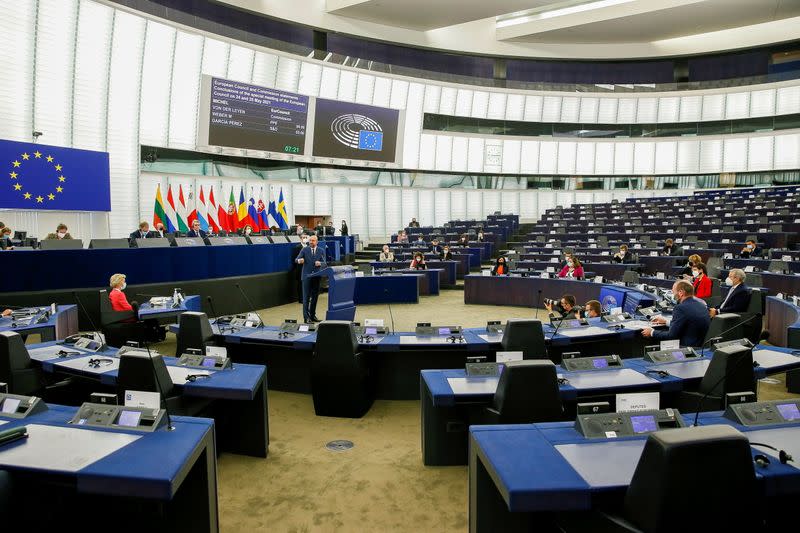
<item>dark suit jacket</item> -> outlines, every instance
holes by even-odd
[[[342,224],[342,225],[340,229],[340,234],[343,236],[347,236],[349,231],[348,227],[346,224]]]
[[[453,260],[452,253],[448,251],[445,255],[445,253],[442,253],[440,257],[442,261],[448,261]]]
[[[710,324],[710,318],[707,306],[703,301],[695,297],[690,297],[674,307],[671,324],[668,330],[654,330],[652,338],[659,341],[679,339],[682,346],[698,347],[702,345]]]
[[[157,232],[153,231],[144,232],[146,233],[143,236],[140,230],[135,230],[137,231],[132,232],[129,237],[130,239],[145,238],[157,238],[160,236]]]
[[[305,262],[301,265],[302,269],[302,279],[306,278],[311,274],[327,267],[324,248],[318,244],[316,248],[313,252],[311,246],[306,246],[301,249],[295,261],[302,258]],[[322,266],[318,267],[315,266],[315,261],[320,261]]]
[[[437,254],[437,255],[441,255],[443,250],[441,245],[435,245],[431,247],[431,252]]]
[[[759,257],[763,256],[763,251],[761,248],[757,247],[750,251],[745,251],[740,254],[741,258]]]
[[[750,288],[743,283],[742,283],[730,289],[725,299],[723,299],[723,303],[718,310],[719,313],[742,313],[748,310],[751,296]]]
[[[332,226],[326,226],[325,229],[325,235],[333,236],[335,233],[335,228]]]
[[[668,247],[666,246],[662,248],[662,254],[666,256],[677,256],[681,255],[681,251],[679,247],[678,247],[674,245],[672,247]]]
[[[196,232],[193,230],[189,230],[186,235],[186,236],[191,238],[198,237],[203,238],[201,239],[206,239],[208,235],[205,231],[201,229]]]
[[[624,264],[633,263],[633,257],[630,251],[627,251],[624,256],[622,260],[615,254],[612,257],[612,262],[616,263],[620,263],[620,262]]]
[[[419,222],[410,222],[408,226],[409,227],[413,227],[417,228],[420,227]]]

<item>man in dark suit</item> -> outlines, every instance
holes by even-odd
[[[676,256],[681,255],[681,251],[679,247],[675,245],[673,239],[669,238],[665,240],[665,245],[662,249],[662,256]]]
[[[757,246],[756,242],[752,240],[746,240],[745,245],[740,252],[740,257],[745,259],[750,258],[763,257],[763,250]]]
[[[335,229],[332,221],[329,221],[327,226],[325,228],[325,235],[327,236],[331,236],[335,235]]]
[[[318,246],[318,237],[315,235],[311,235],[307,246],[302,248],[295,261],[302,266],[303,308],[303,316],[305,322],[320,322],[316,315],[316,308],[319,292],[321,279],[319,277],[309,278],[310,275],[326,267],[326,263],[324,250]]]
[[[131,233],[129,237],[132,240],[140,238],[153,238],[157,236],[152,234],[156,233],[149,230],[149,223],[145,221],[141,221],[139,225],[139,229]]]
[[[200,222],[196,219],[192,224],[192,229],[187,232],[187,237],[199,237],[205,240],[207,237],[207,233],[200,228]]]
[[[166,238],[166,231],[163,224],[159,222],[159,223],[155,224],[155,230],[150,232],[154,238]]]
[[[419,223],[417,222],[416,218],[412,218],[410,223],[409,223],[408,227],[416,228],[420,227]]]
[[[727,286],[730,287],[726,296],[718,308],[710,308],[709,313],[712,318],[718,314],[727,313],[742,313],[748,310],[751,296],[750,288],[745,284],[746,276],[745,272],[741,269],[731,269],[725,281]]]
[[[672,292],[678,304],[674,308],[670,325],[668,330],[662,331],[646,328],[642,330],[642,335],[658,341],[679,339],[681,346],[697,347],[702,346],[710,324],[709,312],[705,302],[695,297],[692,284],[684,280],[680,280],[673,283]],[[652,323],[656,325],[666,325],[666,319],[662,317],[654,317]]]
[[[441,256],[442,252],[442,248],[439,243],[438,239],[433,239],[432,243],[431,252],[437,255]]]

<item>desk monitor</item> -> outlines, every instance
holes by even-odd
[[[745,426],[757,426],[777,424],[800,424],[800,399],[785,399],[783,400],[767,401],[730,405],[729,404],[723,416],[728,419]]]
[[[83,243],[81,239],[45,239],[40,242],[40,248],[43,250],[56,250],[79,249],[83,249]]]
[[[604,439],[648,434],[663,429],[685,427],[683,419],[679,412],[675,409],[668,408],[659,410],[588,414],[578,414],[575,423],[575,429],[582,435],[588,438],[600,438]]]
[[[18,410],[19,406],[21,402],[21,399],[15,398],[6,398],[3,402],[0,408],[1,412],[7,414],[16,414]]]
[[[615,288],[605,286],[601,288],[599,298],[603,310],[607,311],[617,307],[624,308],[624,304],[626,295],[626,292]]]
[[[24,418],[31,415],[43,412],[49,410],[44,401],[40,398],[32,396],[26,396],[4,393],[0,393],[0,417],[18,419]]]
[[[112,249],[129,248],[130,246],[129,240],[126,238],[111,238],[109,239],[92,239],[89,244],[89,249]]]
[[[127,427],[137,427],[139,423],[142,413],[140,411],[128,410],[122,410],[119,414],[117,425]]]

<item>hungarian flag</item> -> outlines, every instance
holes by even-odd
[[[213,186],[210,189],[209,200],[207,212],[208,223],[213,233],[218,233],[220,229],[220,226],[217,220],[219,216],[217,210],[217,205],[214,197]],[[202,195],[202,189],[201,192]]]
[[[168,228],[172,225],[167,216],[160,189],[160,184],[157,184],[157,189],[155,199],[153,219],[153,227],[155,228],[159,223],[163,224],[165,231],[169,231]]]
[[[201,185],[199,196],[199,209],[195,209],[194,211],[196,219],[200,221],[201,227],[202,230],[207,232],[209,229],[209,223],[206,219],[207,215],[207,210],[206,203],[204,195],[203,187]]]
[[[184,232],[188,231],[189,228],[186,223],[186,206],[182,189],[182,185],[179,184],[179,203],[176,207],[176,217],[177,221],[178,231]]]
[[[173,197],[171,183],[168,187],[167,202],[165,206],[168,224],[167,229],[170,233],[178,230],[177,223],[177,219],[175,207],[175,203]]]

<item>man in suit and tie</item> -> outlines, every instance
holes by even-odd
[[[324,250],[318,246],[318,237],[312,234],[309,238],[308,245],[302,248],[295,261],[302,266],[303,308],[303,315],[305,323],[312,322],[320,322],[316,315],[316,308],[320,287],[321,278],[317,277],[311,278],[310,275],[326,267],[326,263]]]
[[[154,238],[158,235],[153,235],[157,232],[151,232],[149,229],[149,224],[146,220],[139,223],[139,229],[131,233],[129,237],[132,240],[140,238]]]
[[[192,222],[192,229],[187,232],[187,237],[201,237],[204,241],[207,237],[207,233],[200,228],[200,223],[197,219]]]
[[[731,269],[725,281],[726,285],[730,287],[726,296],[719,308],[710,308],[709,313],[712,318],[718,314],[729,313],[742,313],[748,310],[751,296],[750,288],[745,284],[746,276],[745,272],[741,269]]]
[[[163,224],[159,222],[155,226],[155,230],[151,232],[153,237],[156,238],[166,238],[166,231]]]
[[[707,306],[704,301],[694,297],[694,289],[691,283],[685,280],[680,280],[673,283],[672,292],[678,304],[674,308],[670,325],[668,330],[662,331],[646,328],[642,330],[642,335],[658,341],[679,339],[681,346],[697,347],[702,346],[711,321]],[[655,325],[666,325],[667,320],[663,317],[654,317],[651,322]]]

